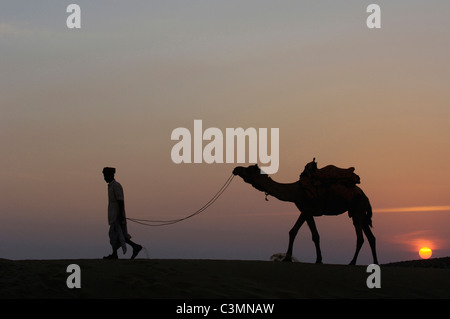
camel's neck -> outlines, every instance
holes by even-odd
[[[250,181],[248,181],[252,186],[259,190],[267,193],[272,196],[273,196],[282,201],[294,202],[298,201],[301,190],[299,185],[297,182],[291,183],[279,183],[274,181],[266,175],[262,174],[254,178]]]

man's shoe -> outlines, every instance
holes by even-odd
[[[141,245],[137,245],[137,246],[133,248],[133,252],[131,258],[132,259],[134,259],[139,253],[142,249],[143,247]]]
[[[103,259],[118,259],[118,256],[116,255],[110,254],[112,255],[104,256]]]

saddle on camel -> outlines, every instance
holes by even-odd
[[[304,186],[308,193],[313,198],[318,198],[320,195],[320,189],[326,188],[333,185],[337,185],[344,186],[344,188],[351,188],[360,183],[360,177],[354,173],[355,168],[351,167],[346,169],[340,168],[333,165],[329,165],[319,169],[317,167],[317,163],[314,158],[312,162],[308,163],[305,167],[304,171],[300,174],[300,178],[299,182]]]

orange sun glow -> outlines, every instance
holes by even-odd
[[[426,259],[430,258],[432,254],[432,250],[431,249],[427,247],[424,247],[419,250],[419,254],[422,259]]]

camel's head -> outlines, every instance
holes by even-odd
[[[233,174],[235,175],[239,175],[240,177],[244,179],[244,181],[249,182],[254,178],[261,175],[261,171],[257,164],[246,167],[243,167],[239,166],[235,168],[234,167]]]
[[[264,183],[269,179],[270,179],[267,174],[266,174],[259,168],[257,164],[246,167],[237,166],[233,171],[234,176],[235,175],[239,175],[244,181],[245,182],[250,184],[255,188],[258,190],[263,191],[265,192],[265,188]]]

